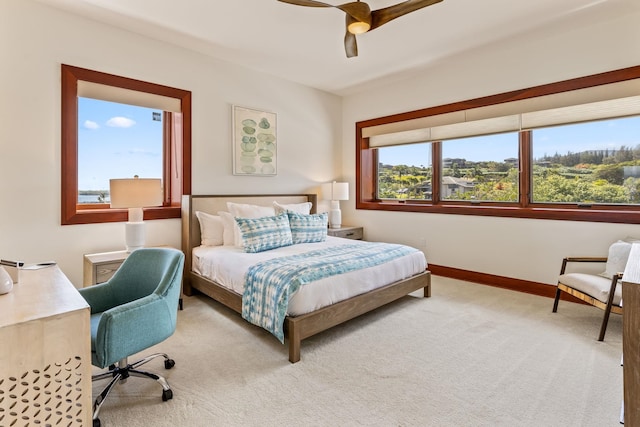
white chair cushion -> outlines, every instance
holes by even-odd
[[[570,273],[559,276],[559,282],[588,295],[606,304],[608,302],[609,292],[612,280],[596,275],[581,273]],[[615,290],[613,304],[619,306],[622,296],[622,284],[619,282]]]
[[[615,274],[624,272],[625,267],[629,256],[632,245],[632,243],[620,240],[611,245],[609,248],[608,253],[605,271],[598,275],[611,279]]]

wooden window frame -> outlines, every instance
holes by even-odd
[[[530,202],[532,168],[531,131],[520,131],[519,144],[519,199],[517,203],[451,201],[441,201],[439,197],[441,150],[441,143],[432,141],[432,192],[432,200],[426,201],[385,200],[377,199],[377,172],[378,162],[377,149],[369,147],[369,138],[363,136],[363,129],[370,127],[420,118],[446,113],[537,97],[640,78],[640,66],[627,68],[490,96],[357,122],[355,139],[356,157],[356,209],[487,216],[618,223],[640,224],[640,206],[629,206],[598,204],[590,205],[571,204],[563,205]]]
[[[177,129],[180,137],[173,140],[168,136],[175,130],[176,123],[173,119],[173,113],[164,113],[163,169],[164,195],[163,207],[144,208],[144,220],[176,218],[181,218],[181,196],[191,194],[191,92],[174,88],[62,64],[61,70],[61,225],[113,222],[127,221],[127,209],[110,209],[108,204],[78,204],[78,81],[85,81],[178,99],[181,105],[181,129]]]

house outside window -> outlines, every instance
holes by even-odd
[[[518,202],[518,135],[514,133],[508,133],[465,138],[461,139],[442,141],[442,153],[441,200],[478,202],[483,201],[494,202],[498,201],[507,202]],[[515,164],[512,156],[516,156]]]

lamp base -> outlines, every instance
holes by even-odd
[[[126,249],[127,253],[129,253],[144,247],[145,239],[145,226],[144,222],[140,221],[141,222],[127,222],[125,225],[125,237]]]
[[[339,201],[331,201],[331,208],[329,212],[329,228],[340,228],[342,224],[341,223],[341,211],[339,205]]]

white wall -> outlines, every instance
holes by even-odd
[[[31,262],[54,259],[75,285],[80,287],[82,280],[82,254],[123,249],[125,226],[121,223],[60,226],[60,63],[67,64],[189,90],[193,96],[193,194],[287,193],[317,191],[319,184],[335,178],[340,171],[340,160],[341,99],[332,95],[216,60],[197,53],[73,15],[27,0],[0,0],[0,51],[2,55],[0,70],[0,223],[0,257]],[[266,178],[233,176],[231,166],[231,108],[233,104],[276,112],[278,116],[278,176]],[[147,244],[180,246],[180,221],[174,220],[147,221]]]
[[[193,92],[193,193],[276,193],[316,191],[319,183],[334,179],[347,179],[355,185],[354,125],[356,121],[513,90],[640,64],[640,17],[637,11],[619,16],[598,16],[597,24],[583,26],[579,15],[574,26],[550,26],[545,33],[514,37],[507,43],[440,59],[416,75],[387,87],[341,98],[220,61],[175,46],[62,12],[29,0],[0,0],[0,131],[0,258],[19,258],[28,262],[54,259],[78,287],[82,277],[82,254],[123,248],[123,223],[60,226],[60,63],[64,63],[185,89]],[[363,224],[367,238],[408,243],[424,249],[431,263],[533,281],[553,283],[563,255],[602,255],[611,241],[629,235],[640,236],[639,225],[494,218],[412,213],[398,213],[354,210],[354,199],[342,203],[345,224]],[[233,177],[231,170],[231,104],[274,111],[278,114],[279,166],[277,178]],[[180,245],[179,220],[148,221],[148,244]]]
[[[355,185],[354,130],[357,121],[505,92],[626,67],[640,65],[640,13],[637,8],[630,13],[616,16],[600,15],[593,19],[599,10],[595,7],[576,15],[570,23],[552,24],[542,32],[515,37],[506,42],[440,60],[416,75],[388,86],[343,98],[343,175]],[[560,267],[562,257],[572,255],[605,255],[610,242],[628,235],[640,237],[640,225],[610,224],[546,220],[512,219],[451,215],[355,210],[355,199],[342,203],[344,223],[364,225],[366,239],[394,241],[414,245],[425,250],[430,263],[525,280],[554,284]]]
[[[513,38],[500,44],[441,59],[420,73],[388,86],[343,98],[343,140],[344,176],[355,185],[354,128],[357,121],[510,91],[640,64],[640,13],[636,7],[635,12],[614,16],[600,15],[597,25],[582,26],[586,13],[598,13],[597,7],[574,16],[572,21],[552,24],[543,31]],[[634,225],[432,214],[356,210],[353,199],[343,203],[343,223],[363,225],[367,240],[384,240],[410,244],[423,249],[430,263],[542,283],[555,284],[562,257],[570,255],[606,255],[609,244],[617,239],[631,235],[640,237],[640,225]]]

